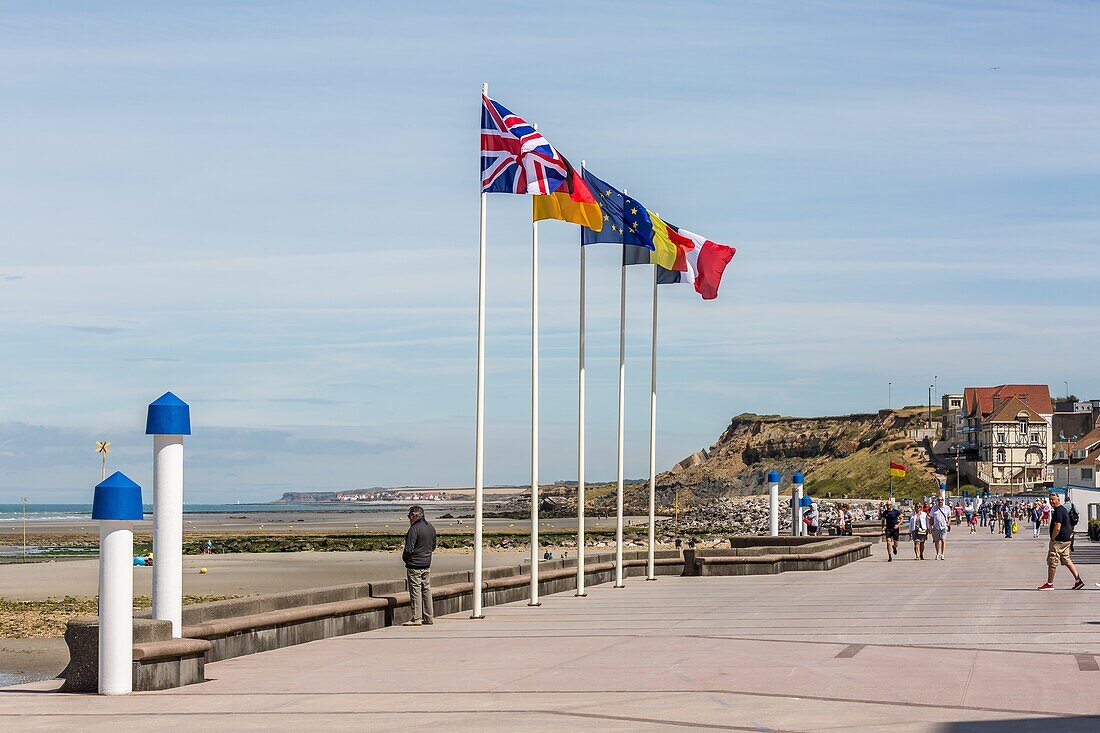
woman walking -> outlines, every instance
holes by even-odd
[[[924,550],[928,532],[928,521],[927,508],[918,503],[914,505],[914,509],[909,522],[909,528],[914,545],[915,560],[924,560]]]

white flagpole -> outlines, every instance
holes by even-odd
[[[538,236],[538,221],[532,221],[532,280],[531,391],[531,537],[530,597],[528,606],[539,606],[538,584],[539,562],[539,494],[538,471],[539,443],[539,409],[538,388],[539,384],[538,363]]]
[[[579,311],[578,386],[578,481],[577,504],[577,566],[576,597],[585,597],[585,509],[585,325],[585,278],[586,260],[585,247],[582,240],[580,248]],[[586,164],[582,159],[582,172]]]
[[[618,398],[617,466],[617,486],[616,503],[617,507],[616,524],[616,535],[615,588],[624,588],[623,573],[624,475],[624,419],[625,397],[625,316],[627,276],[627,268],[625,262],[625,247],[630,245],[623,244],[623,259],[621,264],[620,305],[620,334],[619,357]]]
[[[651,346],[651,375],[649,455],[649,499],[647,580],[655,580],[655,471],[656,465],[655,450],[656,428],[657,370],[657,337],[658,315],[658,264],[653,265],[652,327]]]
[[[474,492],[475,514],[474,541],[474,566],[472,619],[482,619],[482,554],[483,508],[484,408],[485,304],[486,276],[486,195],[483,191],[480,195],[480,234],[479,257],[478,312],[477,341],[475,442],[475,473]],[[488,83],[482,84],[482,95],[488,95]]]

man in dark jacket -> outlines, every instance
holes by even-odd
[[[432,554],[436,547],[436,529],[424,519],[424,509],[418,505],[410,506],[408,517],[411,525],[406,535],[402,557],[407,570],[407,580],[412,609],[412,619],[402,624],[406,626],[432,625],[434,617],[430,583],[430,568]]]

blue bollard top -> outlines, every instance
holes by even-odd
[[[792,479],[794,484],[804,484],[804,475],[800,472],[794,472]]]
[[[947,487],[947,486],[946,482],[940,482],[939,487],[940,491],[946,491]]]
[[[781,476],[778,471],[772,469],[768,474],[767,479],[770,484],[777,484],[781,482]]]
[[[189,406],[171,392],[167,392],[148,406],[146,435],[191,435]]]
[[[800,501],[800,506],[804,507],[808,507],[812,506],[813,500],[809,495],[804,495]]]
[[[143,516],[141,487],[121,472],[116,472],[95,487],[92,511],[92,520],[141,520]]]

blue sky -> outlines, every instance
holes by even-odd
[[[143,434],[145,405],[169,388],[191,403],[196,434],[188,442],[188,493],[193,501],[273,498],[284,490],[472,482],[477,247],[477,130],[479,85],[539,128],[561,150],[678,224],[739,247],[718,301],[701,303],[688,288],[662,288],[658,464],[663,468],[714,440],[737,413],[831,414],[878,409],[892,380],[896,403],[922,403],[935,375],[942,390],[1023,380],[1099,397],[1096,278],[1100,229],[1100,6],[1083,2],[747,2],[317,3],[5,3],[0,36],[0,500],[82,501],[99,475],[93,440],[113,440],[112,464],[149,487],[151,443]],[[522,483],[529,475],[529,200],[497,195],[490,200],[486,481]],[[542,226],[542,476],[547,480],[575,477],[577,233],[569,224]],[[613,479],[618,309],[617,252],[604,246],[589,255],[589,478]],[[649,308],[648,272],[630,272],[627,475],[646,472]]]

